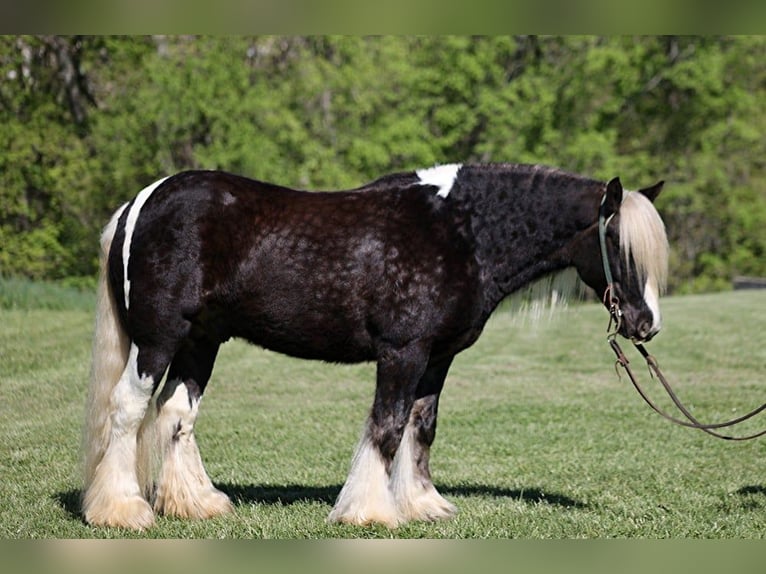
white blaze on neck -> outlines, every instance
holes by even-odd
[[[128,268],[132,238],[138,216],[143,206],[154,190],[167,179],[167,177],[157,181],[143,189],[137,196],[129,209],[125,226],[125,236],[123,244],[122,253],[124,280],[124,293],[125,305],[126,311],[129,307],[130,281],[128,277]]]
[[[446,198],[449,194],[462,164],[446,164],[437,166],[430,168],[417,170],[416,173],[422,185],[431,185],[439,188],[437,194],[439,197]]]

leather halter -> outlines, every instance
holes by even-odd
[[[607,285],[604,295],[604,304],[609,308],[610,320],[607,329],[608,334],[607,339],[616,356],[615,369],[618,365],[624,369],[634,387],[649,407],[668,420],[682,426],[697,429],[720,439],[737,441],[750,440],[766,434],[766,429],[756,433],[744,436],[732,436],[719,433],[717,429],[729,427],[747,420],[766,409],[766,403],[744,415],[721,423],[708,424],[700,423],[681,402],[664,376],[656,360],[645,348],[642,343],[632,340],[633,344],[646,361],[651,376],[657,378],[674,404],[687,420],[675,417],[667,413],[655,404],[637,381],[629,365],[630,362],[620,347],[616,338],[622,322],[622,313],[619,299],[615,294],[613,277],[608,257],[606,242],[606,229],[614,214],[607,215],[605,205],[607,196],[605,192],[600,205],[598,223],[599,240],[602,262]]]
[[[606,203],[607,195],[605,192],[599,208],[598,225],[599,242],[603,269],[607,285],[604,293],[603,300],[604,304],[607,305],[610,313],[610,322],[607,330],[611,332],[613,322],[615,326],[613,333],[616,334],[620,329],[622,318],[622,313],[619,299],[615,294],[613,277],[607,251],[606,239],[607,227],[614,216],[616,212],[608,215],[606,213]]]

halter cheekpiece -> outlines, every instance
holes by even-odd
[[[610,315],[610,321],[607,330],[612,338],[616,335],[621,326],[622,318],[622,313],[619,299],[615,294],[613,277],[607,251],[606,239],[607,227],[616,213],[606,214],[606,205],[607,193],[605,192],[602,198],[599,209],[598,226],[599,240],[602,263],[606,281],[606,288],[604,292],[603,299],[604,304],[608,307]]]

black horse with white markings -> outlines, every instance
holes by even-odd
[[[142,529],[152,525],[155,512],[183,517],[206,518],[232,510],[228,496],[215,488],[204,469],[194,436],[194,421],[220,345],[234,336],[295,357],[345,363],[376,361],[376,395],[346,482],[328,518],[333,521],[394,526],[410,520],[450,518],[456,509],[434,489],[429,469],[429,453],[435,434],[439,396],[454,356],[476,342],[489,316],[505,297],[536,280],[571,267],[600,297],[619,298],[621,313],[620,334],[637,341],[648,341],[661,328],[658,300],[666,279],[668,249],[664,226],[652,203],[663,184],[635,192],[624,192],[618,179],[604,183],[540,165],[449,165],[386,176],[350,192],[302,192],[217,171],[187,171],[154,183],[117,211],[102,236],[102,263],[85,437],[84,517],[88,523]],[[609,290],[602,262],[598,229],[599,212],[607,219],[605,252],[614,277]],[[160,461],[153,473],[150,459]]]

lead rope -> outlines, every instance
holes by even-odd
[[[629,361],[620,347],[615,337],[616,333],[611,333],[607,339],[617,358],[615,369],[619,365],[624,369],[634,387],[646,403],[656,412],[668,420],[682,426],[697,429],[720,439],[736,441],[752,440],[766,434],[766,429],[750,435],[738,436],[724,435],[713,430],[733,426],[749,419],[766,409],[766,403],[744,415],[721,423],[703,424],[684,406],[664,376],[655,358],[639,343],[634,343],[635,348],[644,356],[652,377],[656,376],[675,405],[688,420],[682,420],[667,413],[655,404],[637,381],[629,365]]]
[[[607,285],[604,295],[604,303],[608,308],[610,316],[607,339],[616,356],[615,368],[619,378],[618,364],[624,369],[636,390],[646,403],[656,412],[668,420],[682,426],[697,429],[720,439],[736,441],[750,440],[765,435],[766,430],[746,436],[732,436],[719,433],[714,430],[732,426],[747,420],[766,409],[766,403],[744,415],[721,423],[709,424],[700,423],[681,402],[664,376],[655,358],[639,343],[633,342],[636,348],[646,361],[652,379],[656,376],[675,405],[687,420],[682,420],[667,413],[654,403],[638,382],[629,366],[630,362],[623,352],[616,339],[622,323],[622,313],[619,299],[615,294],[613,278],[608,258],[606,242],[606,229],[614,213],[606,217],[605,210],[606,192],[600,205],[598,223],[599,241],[604,272]]]

